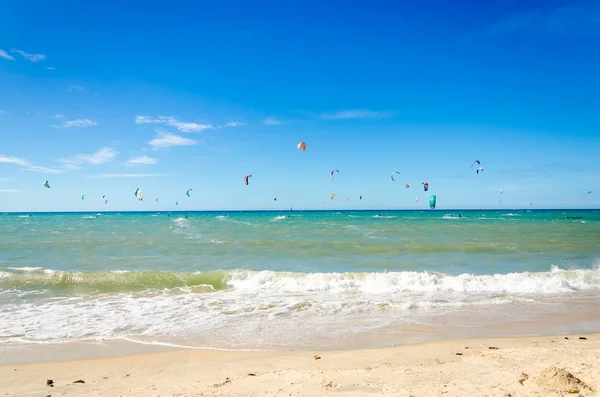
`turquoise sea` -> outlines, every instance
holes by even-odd
[[[121,340],[171,346],[249,349],[367,346],[398,344],[437,337],[535,333],[600,331],[600,210],[547,210],[430,211],[349,211],[98,213],[25,213],[0,215],[0,348],[72,342]]]

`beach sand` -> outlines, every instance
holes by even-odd
[[[506,338],[448,340],[374,349],[334,351],[290,351],[264,352],[197,350],[183,350],[119,357],[22,365],[5,365],[0,368],[0,396],[145,396],[183,397],[188,396],[414,396],[596,396],[600,383],[600,334]],[[53,386],[46,384],[51,379]]]

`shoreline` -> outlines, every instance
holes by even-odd
[[[316,396],[334,392],[346,396],[385,395],[394,396],[503,396],[570,395],[595,396],[600,385],[600,332],[588,334],[452,339],[373,349],[260,351],[176,350],[94,359],[0,366],[0,389],[8,396],[66,395],[71,396],[246,396],[275,395]],[[54,387],[46,386],[46,380],[53,380]],[[576,378],[565,375],[563,369]],[[72,383],[79,379],[86,383]]]
[[[149,336],[108,339],[85,339],[74,341],[0,344],[0,365],[22,365],[122,357],[139,354],[150,354],[171,351],[261,352],[312,351],[336,351],[381,349],[452,340],[500,338],[545,337],[549,336],[600,333],[600,313],[596,310],[600,302],[600,297],[591,296],[572,300],[558,300],[526,304],[511,304],[465,311],[458,309],[448,310],[444,319],[425,317],[416,321],[381,327],[355,334],[322,335],[288,344],[276,343],[276,339],[250,339],[244,344],[228,344],[226,340],[234,341],[229,335],[221,334],[221,341],[206,337],[185,338]]]

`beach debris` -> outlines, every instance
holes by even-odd
[[[479,160],[474,160],[471,165],[471,169],[476,162],[479,166],[481,164]]]
[[[45,180],[44,184],[43,185],[44,187],[49,188],[51,187],[48,180]]]
[[[488,348],[488,349],[492,350],[496,350],[500,349],[497,347],[491,346],[489,347]]]
[[[81,383],[81,384],[85,383],[85,381],[81,379],[79,379],[71,383],[76,384]]]
[[[587,340],[587,338],[585,337],[579,337],[579,340]]]
[[[459,352],[458,352],[454,355],[461,356],[464,354]]]
[[[249,178],[253,176],[250,174],[246,174],[244,177],[244,184],[247,185],[249,184]]]
[[[321,357],[315,354],[314,357],[315,360],[317,360],[321,359]]]
[[[425,181],[423,182],[422,183],[424,191],[428,191],[429,187],[429,186],[428,182]]]
[[[253,373],[249,373],[246,375],[251,376],[255,376],[257,375]]]
[[[305,142],[303,141],[301,142],[297,145],[297,149],[300,150],[305,151],[307,147]]]
[[[186,191],[186,195],[189,197],[191,197],[190,192],[194,191],[192,190],[194,189],[189,189]]]
[[[552,366],[545,369],[534,379],[534,383],[540,388],[546,391],[558,393],[564,393],[573,394],[580,393],[583,391],[588,391],[593,392],[592,388],[564,368],[559,368]]]
[[[226,377],[225,381],[218,383],[213,384],[213,387],[218,388],[216,387],[221,387],[231,383],[232,382],[230,378],[228,377]]]
[[[339,170],[335,169],[330,172],[330,177],[333,181],[334,177],[334,173],[336,172],[339,173]]]
[[[522,373],[520,378],[519,381],[519,382],[522,386],[524,382],[525,381],[529,378],[528,374],[524,373]]]
[[[563,339],[570,340],[568,339],[570,338],[566,337]]]
[[[397,171],[393,171],[391,174],[391,180],[394,181],[395,181],[394,176],[395,174],[399,174],[401,173]]]
[[[325,389],[333,388],[334,386],[335,385],[333,380],[331,381],[329,381],[329,382],[322,385],[322,388]]]
[[[53,387],[54,381],[51,379],[47,379],[46,384],[47,385]]]

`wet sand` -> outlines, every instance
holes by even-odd
[[[392,347],[354,350],[249,352],[245,351],[182,350],[93,359],[20,365],[5,365],[0,367],[0,395],[25,397],[32,396],[263,396],[407,396],[596,396],[600,383],[600,333],[528,337],[444,340]],[[79,349],[83,345],[71,344],[64,349]]]

